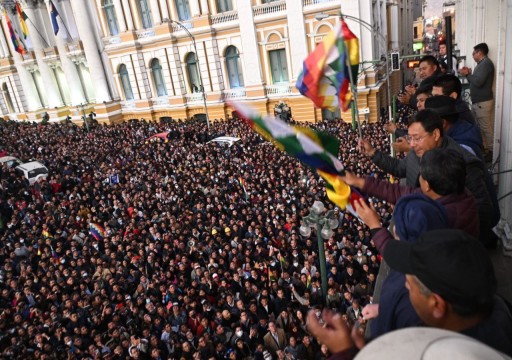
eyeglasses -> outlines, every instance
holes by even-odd
[[[407,143],[412,144],[413,142],[417,144],[421,144],[424,140],[427,137],[431,135],[431,133],[427,133],[427,134],[421,137],[412,137],[408,135],[405,136]]]

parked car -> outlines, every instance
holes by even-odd
[[[37,161],[32,161],[27,163],[19,165],[14,169],[17,173],[22,175],[28,180],[30,185],[33,185],[34,183],[42,178],[45,179],[47,178],[49,173],[47,167],[41,163]]]
[[[230,147],[237,142],[241,140],[240,138],[227,136],[222,136],[213,139],[207,142],[207,144],[211,143],[226,144]]]
[[[4,165],[6,163],[9,168],[15,167],[22,164],[22,161],[19,159],[15,157],[11,156],[2,156],[4,157],[0,157],[0,167]]]

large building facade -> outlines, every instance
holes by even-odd
[[[77,121],[94,110],[99,121],[117,122],[134,118],[158,119],[168,117],[187,118],[204,113],[207,106],[209,118],[224,118],[230,114],[229,99],[250,102],[262,112],[272,112],[275,105],[282,101],[291,107],[293,117],[299,120],[314,121],[338,115],[315,109],[310,101],[301,96],[295,87],[305,57],[339,21],[340,9],[347,15],[360,19],[363,23],[348,19],[349,26],[360,39],[362,65],[358,85],[358,106],[368,121],[378,120],[380,107],[387,104],[388,90],[385,66],[375,63],[389,50],[408,51],[412,46],[412,20],[417,7],[410,1],[362,0],[140,0],[53,0],[54,10],[48,0],[25,0],[19,2],[27,16],[28,37],[23,40],[26,52],[23,56],[16,51],[11,40],[11,27],[21,39],[23,31],[15,6],[15,0],[0,1],[8,15],[3,15],[0,36],[0,84],[2,91],[0,105],[3,118],[38,121],[47,113],[52,120],[62,120],[68,116]],[[399,76],[395,73],[390,84],[393,94],[398,87]],[[52,19],[59,28],[57,35]],[[364,23],[372,25],[371,31]]]

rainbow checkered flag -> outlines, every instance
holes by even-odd
[[[296,86],[300,93],[312,100],[316,106],[334,112],[341,108],[344,112],[349,109],[352,98],[352,93],[350,88],[351,80],[357,83],[357,79],[359,67],[359,43],[358,39],[351,31],[348,26],[342,18],[338,27],[336,28],[324,38],[308,56],[304,61],[303,66],[303,70],[297,81]]]
[[[96,223],[90,223],[89,227],[90,233],[93,237],[95,240],[99,241],[103,240],[105,236],[105,232],[104,228],[100,225]]]
[[[344,173],[344,168],[337,156],[339,148],[339,140],[331,135],[296,126],[292,126],[281,120],[273,117],[267,116],[263,117],[255,110],[243,104],[233,102],[229,104],[240,114],[242,119],[250,125],[253,130],[257,132],[281,150],[298,159],[318,172],[326,181],[328,198],[340,208],[345,209],[350,200],[351,190],[349,186],[340,179],[339,175]]]

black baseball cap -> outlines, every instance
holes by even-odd
[[[476,308],[492,303],[496,290],[496,280],[493,266],[485,248],[477,239],[460,230],[447,229],[426,232],[418,238],[416,244],[403,241],[390,241],[386,246],[383,254],[384,258],[391,268],[399,272],[416,276],[426,287],[450,303]]]

